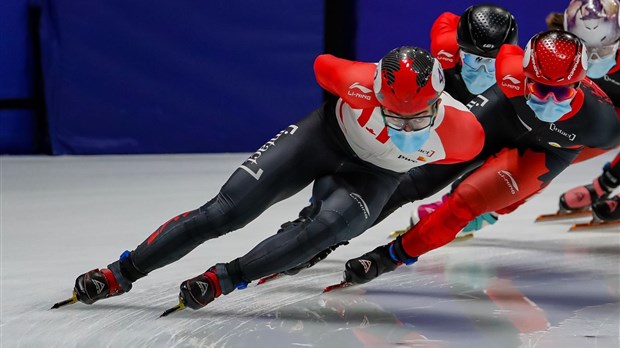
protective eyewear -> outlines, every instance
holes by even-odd
[[[591,60],[595,60],[607,58],[613,55],[615,55],[619,47],[620,41],[619,41],[614,44],[609,46],[605,46],[596,48],[588,48],[588,58]]]
[[[436,116],[437,108],[437,103],[434,103],[432,110],[432,114],[428,115],[418,115],[410,117],[404,117],[389,110],[381,107],[381,112],[384,117],[386,125],[391,128],[398,131],[404,130],[408,124],[410,129],[414,131],[418,131],[426,128],[432,125]]]
[[[474,70],[479,70],[482,66],[488,72],[495,72],[495,58],[489,58],[476,55],[471,53],[465,52],[461,50],[460,53],[460,57],[463,64]]]
[[[577,86],[555,86],[547,85],[540,83],[528,80],[526,83],[526,88],[527,94],[536,96],[539,100],[546,100],[550,96],[557,102],[562,102],[574,98],[577,93]]]

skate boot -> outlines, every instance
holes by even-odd
[[[598,219],[604,222],[620,221],[620,194],[615,196],[607,199],[602,199],[595,202],[592,206],[593,215]]]
[[[382,274],[393,271],[399,266],[403,264],[408,265],[415,263],[418,259],[417,257],[412,258],[406,254],[402,246],[401,237],[386,245],[380,246],[369,252],[359,257],[347,261],[345,265],[344,277],[344,281],[353,284],[361,284],[366,283],[376,278]]]
[[[125,251],[118,260],[110,264],[105,268],[92,270],[77,277],[74,289],[74,293],[78,301],[88,304],[92,304],[97,301],[106,298],[122,294],[131,290],[133,282],[140,278],[146,276],[146,274],[138,270],[133,263],[130,251]]]
[[[205,306],[221,295],[222,291],[219,279],[215,271],[215,266],[198,276],[185,281],[180,286],[180,298],[182,303],[187,307],[197,310]]]
[[[119,284],[114,275],[108,268],[104,268],[100,269],[95,269],[78,276],[75,282],[74,292],[78,301],[89,305],[99,300],[110,297],[122,294],[124,291]]]

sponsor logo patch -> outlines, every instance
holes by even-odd
[[[511,193],[511,194],[515,195],[519,190],[518,184],[517,183],[510,172],[505,170],[500,170],[496,173],[501,177],[508,187]]]
[[[516,90],[520,90],[521,89],[519,80],[510,75],[505,75],[502,79],[500,83],[501,86]]]
[[[372,261],[368,260],[360,259],[359,262],[362,266],[364,268],[364,272],[367,273],[368,273],[372,264]]]
[[[260,168],[259,159],[262,155],[264,153],[269,150],[269,148],[276,146],[277,142],[281,137],[289,135],[293,135],[297,130],[298,126],[294,125],[290,125],[284,130],[283,130],[270,140],[247,159],[239,168],[245,171],[257,180],[259,180],[263,173],[263,169]]]
[[[572,133],[569,133],[559,128],[554,124],[556,123],[550,123],[550,130],[558,133],[566,137],[571,141],[574,141],[576,137],[576,134]]]
[[[353,193],[348,194],[354,199],[362,211],[365,219],[368,219],[369,217],[369,209],[367,205],[363,199],[359,194]]]
[[[347,92],[348,95],[353,97],[367,100],[371,100],[371,96],[366,94],[373,92],[372,91],[372,90],[362,85],[357,82],[355,82],[349,86],[349,90]],[[354,90],[359,90],[360,92],[356,91]]]

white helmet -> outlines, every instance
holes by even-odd
[[[584,41],[589,49],[594,49],[606,46],[611,46],[615,44],[620,37],[620,18],[619,14],[620,4],[617,0],[572,0],[565,11],[564,16],[564,29],[576,35]]]

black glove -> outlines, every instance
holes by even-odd
[[[620,194],[613,197],[607,199],[603,199],[596,202],[592,205],[592,210],[595,217],[602,221],[609,222],[620,220]]]
[[[612,167],[610,163],[606,163],[603,169],[603,173],[596,179],[599,181],[600,185],[607,193],[611,193],[616,187],[620,186],[620,169],[618,166]]]
[[[212,301],[221,294],[221,291],[218,280],[213,268],[198,276],[185,281],[180,286],[180,293],[179,295],[181,300],[185,306],[195,310],[202,308]]]
[[[408,265],[412,264],[417,261],[417,258],[412,258],[407,255],[402,248],[401,241],[400,237],[393,242],[383,246],[378,247],[372,251],[365,254],[357,258],[349,260],[345,265],[344,277],[345,281],[355,284],[361,284],[366,283],[376,278],[381,274],[395,270],[400,265],[404,263]]]

